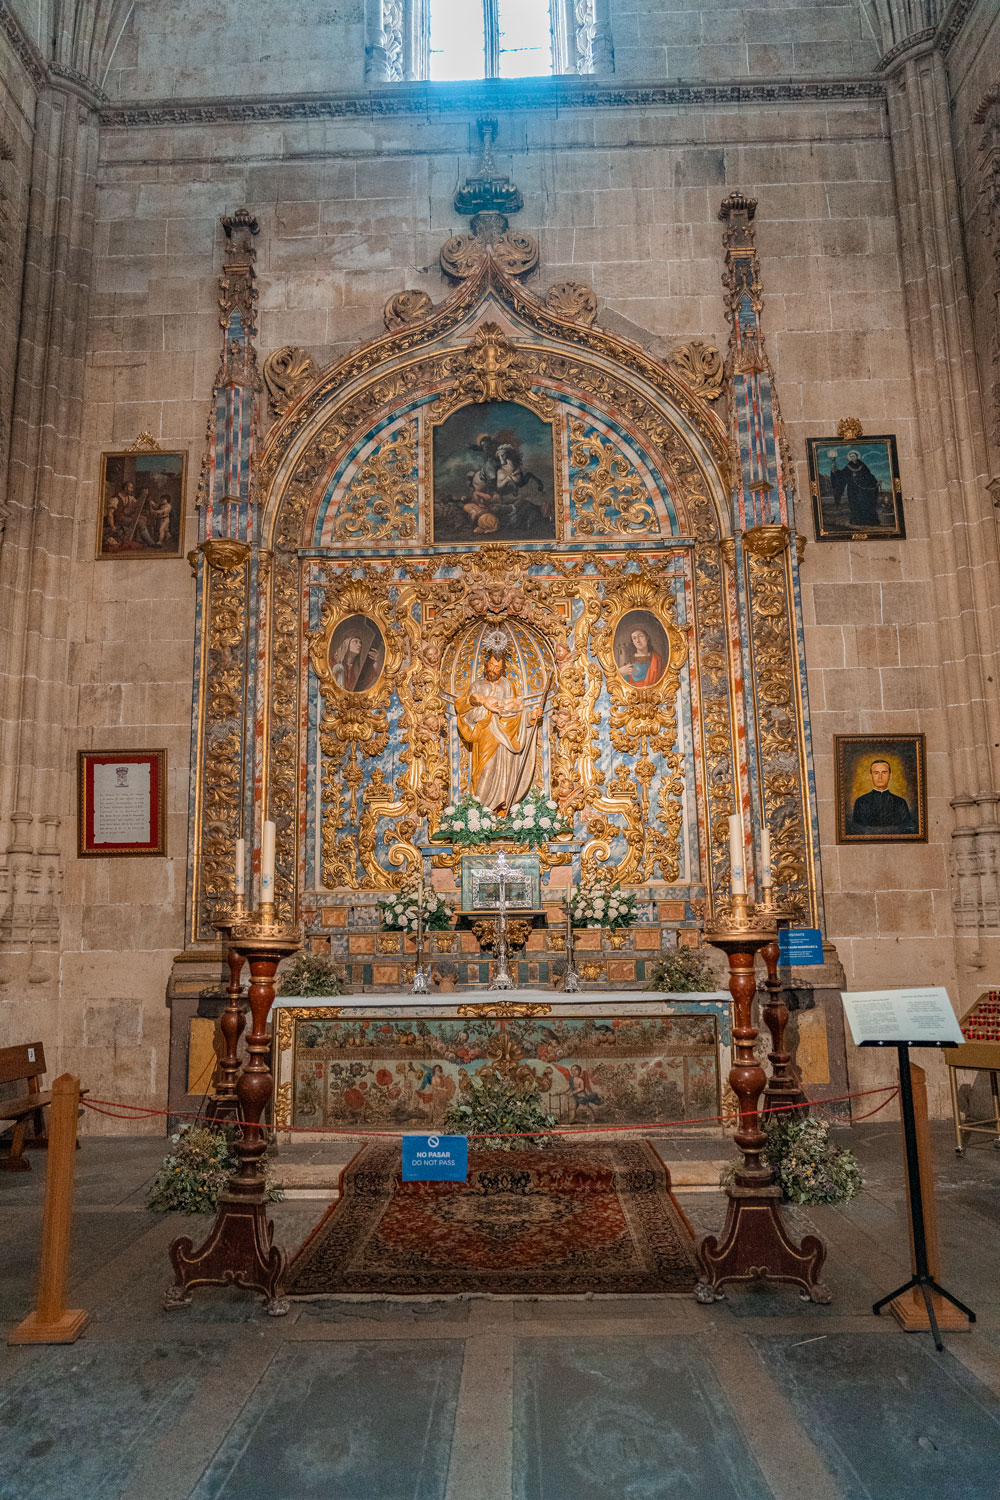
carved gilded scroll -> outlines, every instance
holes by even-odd
[[[751,676],[763,816],[771,831],[775,890],[782,903],[814,923],[818,920],[817,897],[812,869],[804,747],[803,709],[798,671],[788,527],[778,524],[755,527],[743,536],[747,588]]]
[[[200,765],[196,785],[194,861],[198,902],[192,914],[195,938],[213,939],[216,935],[211,921],[217,900],[231,893],[234,846],[241,832],[243,745],[247,674],[247,596],[251,548],[245,543],[214,538],[199,544],[205,566],[203,595],[206,625],[202,632]]]

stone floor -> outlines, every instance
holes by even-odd
[[[906,1221],[898,1126],[875,1123],[844,1133],[862,1159],[869,1185],[855,1205],[790,1214],[796,1233],[812,1227],[828,1242],[829,1308],[803,1304],[791,1289],[741,1291],[707,1309],[688,1297],[617,1299],[354,1301],[297,1304],[286,1319],[268,1319],[246,1293],[200,1292],[190,1310],[165,1314],[159,1299],[170,1277],[165,1246],[180,1230],[198,1237],[206,1221],[154,1216],[143,1208],[143,1188],[164,1151],[158,1139],[86,1140],[79,1155],[71,1305],[89,1310],[93,1320],[81,1341],[70,1347],[4,1348],[0,1360],[0,1500],[437,1500],[930,1500],[995,1500],[1000,1494],[1000,1241],[997,1234],[1000,1157],[985,1141],[956,1161],[947,1127],[935,1127],[944,1284],[978,1312],[974,1330],[946,1335],[946,1353],[936,1354],[928,1334],[904,1334],[890,1316],[872,1318],[870,1304],[907,1275]],[[8,1329],[33,1303],[44,1166],[38,1156],[31,1177],[0,1174],[0,1316]],[[301,1199],[274,1206],[278,1240],[293,1249],[326,1207]],[[722,1197],[705,1192],[680,1197],[697,1229],[722,1227]],[[669,1158],[710,1159],[721,1155],[719,1137],[687,1139],[660,1148]],[[291,1147],[282,1160],[314,1165],[330,1147]]]

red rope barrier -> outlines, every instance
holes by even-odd
[[[503,1139],[528,1138],[539,1135],[551,1136],[660,1130],[698,1124],[717,1123],[747,1118],[754,1112],[743,1111],[715,1116],[652,1122],[635,1125],[598,1125],[562,1127],[558,1126],[531,1131],[469,1133],[469,1139]],[[197,1120],[203,1119],[203,1115],[152,1109],[122,1101],[112,1101],[87,1096],[80,1101],[88,1109],[111,1118],[134,1120],[157,1117]],[[312,1133],[334,1136],[398,1139],[414,1131],[339,1130],[324,1126],[314,1127],[283,1125],[273,1128],[290,1133]],[[809,1108],[822,1107],[885,1092],[889,1095],[880,1104],[856,1120],[869,1118],[888,1105],[899,1092],[899,1085],[887,1085],[819,1101],[809,1101]],[[765,1107],[756,1113],[769,1116],[780,1112],[802,1109],[798,1103]]]

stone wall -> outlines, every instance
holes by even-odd
[[[363,62],[361,6],[317,0],[278,10],[260,0],[234,6],[139,0],[103,85],[118,101],[217,97],[220,110],[155,109],[141,118],[107,109],[100,137],[81,469],[72,491],[71,558],[65,610],[73,687],[63,736],[44,748],[61,769],[53,793],[68,853],[75,811],[73,767],[78,747],[166,746],[170,762],[167,859],[66,862],[58,985],[8,987],[3,1030],[44,1034],[56,1067],[78,1067],[92,1088],[147,1101],[165,1097],[168,1021],[163,992],[173,956],[183,943],[194,589],[186,562],[94,562],[99,454],[146,431],[190,455],[185,549],[197,539],[193,502],[219,348],[217,281],[224,241],[218,217],[245,203],[259,219],[260,354],[289,343],[307,347],[321,366],[381,330],[384,300],[403,285],[446,296],[436,254],[446,236],[465,226],[452,209],[454,189],[475,164],[475,91],[403,90],[389,109],[345,97],[310,120],[281,105],[256,122],[232,117],[257,94],[359,87]],[[736,187],[758,198],[757,235],[765,293],[764,328],[799,484],[799,532],[812,539],[804,439],[833,432],[841,416],[859,416],[867,432],[897,434],[905,499],[906,542],[809,544],[801,570],[828,926],[852,987],[941,981],[964,1010],[982,975],[956,958],[948,868],[954,791],[945,713],[945,656],[933,602],[939,550],[933,547],[899,243],[897,187],[881,85],[868,82],[840,100],[827,89],[690,104],[655,99],[578,104],[580,80],[504,87],[496,154],[525,194],[517,224],[541,241],[540,288],[567,277],[595,287],[604,325],[661,351],[694,336],[725,344],[719,202]],[[618,75],[732,79],[776,72],[857,74],[871,68],[878,50],[854,5],[628,9],[615,10]],[[833,734],[917,730],[927,733],[930,838],[927,846],[838,847],[833,840]],[[974,57],[955,49],[951,63],[963,191],[971,206],[972,116],[996,39],[981,28]],[[866,1052],[851,1059],[855,1087],[877,1078],[885,1061]]]
[[[896,241],[890,156],[881,104],[855,100],[849,104],[697,109],[514,110],[502,118],[497,152],[525,195],[518,226],[538,235],[542,252],[539,286],[570,277],[594,285],[606,324],[664,349],[692,335],[725,341],[719,202],[735,186],[756,194],[767,335],[800,486],[800,530],[812,537],[803,439],[833,431],[841,415],[859,415],[870,432],[898,433],[907,502],[907,543],[812,545],[803,570],[830,936],[839,946],[852,983],[954,974],[946,890],[947,806],[933,708],[938,661],[924,596],[930,571]],[[400,285],[424,286],[437,301],[448,292],[435,262],[442,241],[461,226],[450,199],[473,163],[474,118],[448,115],[237,128],[226,123],[103,132],[88,400],[91,458],[81,492],[81,517],[92,518],[98,454],[149,427],[164,446],[186,445],[197,467],[218,347],[215,279],[222,253],[219,215],[245,202],[258,218],[261,353],[288,343],[305,345],[321,365],[381,330],[381,305]],[[91,534],[81,529],[77,611],[85,626],[79,708],[92,742],[167,744],[171,758],[171,858],[142,870],[144,916],[161,899],[155,925],[137,924],[136,949],[147,950],[153,930],[162,933],[160,953],[141,959],[150,980],[144,1009],[154,1018],[163,998],[152,980],[182,941],[183,817],[193,593],[185,564],[91,563]],[[919,727],[929,734],[933,840],[927,848],[838,850],[833,844],[832,733]],[[108,873],[91,863],[72,872],[73,900],[83,906],[80,955],[65,955],[64,973],[86,976],[93,952],[111,946],[117,897],[104,891]],[[157,715],[137,739],[147,704]]]
[[[242,0],[238,6],[194,0],[138,0],[116,53],[104,88],[115,99],[198,98],[256,98],[261,95],[320,93],[361,88],[365,77],[365,0],[294,0],[279,7],[267,0]],[[825,0],[821,5],[774,0],[743,6],[723,0],[622,0],[610,7],[615,79],[721,81],[744,78],[839,77],[871,72],[879,52],[861,6],[852,0]]]

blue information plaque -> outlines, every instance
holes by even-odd
[[[780,964],[787,966],[817,966],[824,964],[822,937],[820,929],[801,929],[788,928],[779,930]]]
[[[402,1181],[466,1181],[468,1173],[468,1141],[466,1135],[403,1135],[402,1140]]]

